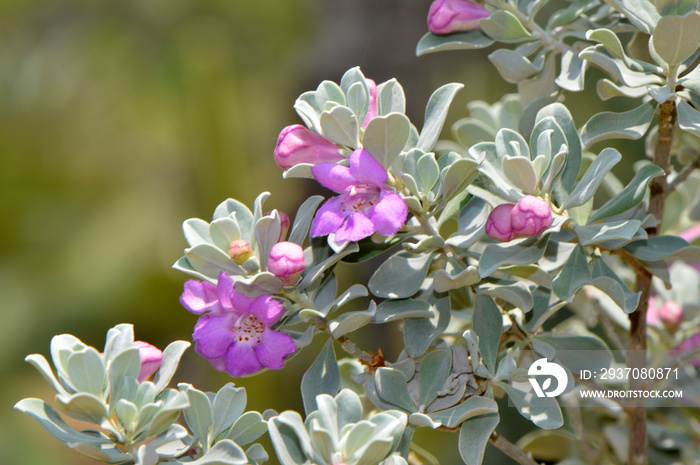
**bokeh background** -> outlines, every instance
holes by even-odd
[[[163,348],[174,339],[189,339],[196,319],[178,304],[186,276],[170,269],[186,245],[181,230],[182,221],[193,216],[209,220],[217,203],[231,196],[249,205],[263,189],[273,193],[266,206],[292,214],[308,194],[322,192],[312,181],[284,180],[272,156],[278,133],[284,126],[300,122],[292,107],[297,96],[327,78],[338,82],[344,71],[359,64],[366,75],[380,82],[396,76],[408,94],[408,116],[420,128],[425,104],[434,89],[452,80],[467,83],[452,106],[452,120],[466,115],[465,103],[476,98],[492,102],[514,88],[497,77],[483,52],[451,52],[416,58],[415,45],[425,32],[429,0],[277,0],[270,2],[235,0],[0,0],[0,462],[13,465],[86,464],[12,407],[22,397],[52,398],[53,391],[23,359],[28,353],[48,354],[50,337],[68,332],[101,349],[107,329],[123,321],[135,324],[136,337]],[[304,353],[290,362],[285,370],[235,381],[248,388],[249,409],[301,409],[298,381],[323,341],[319,340]],[[191,382],[201,389],[216,390],[228,380],[190,350],[174,382]],[[456,434],[420,432],[417,442],[437,455],[441,463],[456,463]],[[367,351],[383,347],[390,357],[397,355],[398,330],[381,328],[362,336]],[[516,440],[527,423],[516,414],[503,419],[503,433]],[[486,464],[510,463],[490,447]],[[356,279],[371,270],[359,268]]]

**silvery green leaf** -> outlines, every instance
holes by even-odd
[[[191,344],[186,341],[174,341],[165,348],[163,352],[163,356],[161,364],[157,372],[155,373],[154,380],[156,391],[160,392],[167,387],[179,364],[181,356],[184,352]]]
[[[240,277],[236,277],[236,287],[249,296],[257,296],[267,294],[275,294],[281,289],[282,284],[279,278],[269,272],[262,272],[252,276]]]
[[[524,138],[517,132],[507,128],[503,128],[498,131],[495,138],[495,147],[498,158],[502,160],[507,155],[513,157],[523,157],[530,161],[531,155],[528,145]]]
[[[347,95],[350,89],[354,84],[358,83],[362,84],[367,91],[366,94],[369,95],[369,93],[366,82],[366,79],[361,71],[359,67],[353,67],[344,73],[341,79],[340,86],[343,92]]]
[[[269,456],[261,445],[256,443],[254,444],[245,451],[245,455],[257,465],[261,464],[269,460]]]
[[[342,89],[335,83],[331,81],[325,80],[320,83],[315,92],[314,95],[316,102],[316,108],[323,109],[327,102],[334,102],[344,106],[347,103]]]
[[[653,2],[649,0],[608,0],[609,4],[619,11],[636,27],[647,34],[652,34],[656,25],[660,18]]]
[[[63,421],[57,412],[48,404],[40,399],[30,398],[26,398],[15,404],[14,408],[35,418],[47,432],[60,441],[64,443],[82,443],[96,445],[112,443],[107,437],[97,437],[76,431]]]
[[[396,79],[392,79],[377,86],[377,116],[383,116],[392,113],[405,113],[405,103],[406,101],[403,89]]]
[[[500,310],[494,302],[492,298],[478,295],[475,299],[475,307],[472,325],[473,330],[479,338],[479,349],[483,361],[487,368],[494,374],[496,370],[496,362],[503,324],[503,318]]]
[[[477,197],[472,197],[463,208],[459,211],[458,226],[457,231],[448,238],[446,242],[449,245],[461,248],[468,248],[485,234],[484,226],[490,211],[488,204],[483,200]]]
[[[534,63],[524,56],[514,51],[507,49],[500,49],[491,53],[488,57],[500,73],[504,80],[510,83],[518,83],[526,79],[531,77],[542,70],[544,62]]]
[[[444,270],[437,270],[433,276],[433,283],[434,289],[438,292],[446,292],[451,290],[458,289],[476,284],[481,280],[477,267],[471,265],[464,269],[456,269],[452,270],[452,273],[456,272],[456,274],[451,274]]]
[[[581,137],[584,144],[588,146],[596,142],[613,138],[624,139],[631,139],[635,140],[641,138],[647,131],[654,118],[655,112],[655,106],[646,101],[636,108],[632,110],[620,113],[606,112],[599,113],[590,118],[581,131]]]
[[[409,414],[408,421],[409,425],[417,427],[427,427],[435,429],[443,425],[439,422],[434,421],[431,417],[425,414],[417,412]]]
[[[313,294],[313,300],[315,308],[325,309],[328,308],[336,297],[337,291],[337,281],[335,274],[331,274]],[[318,312],[320,316],[324,316],[324,313]]]
[[[249,411],[238,417],[227,434],[227,439],[229,439],[240,445],[245,445],[256,440],[267,431],[267,425],[261,414],[255,411]]]
[[[663,73],[662,69],[658,67],[640,60],[635,60],[629,57],[625,54],[624,49],[620,40],[614,32],[608,29],[604,28],[586,32],[586,38],[601,43],[612,56],[623,61],[626,67],[635,72],[658,73]]]
[[[662,236],[654,236],[647,239],[630,242],[623,248],[642,261],[655,261],[672,258],[683,259],[687,259],[696,261],[700,260],[700,247],[690,245],[686,240],[677,236],[666,235]]]
[[[663,174],[663,170],[657,166],[649,164],[644,166],[637,171],[634,177],[624,189],[612,199],[607,202],[590,217],[587,224],[592,224],[603,219],[619,214],[637,205],[643,198],[647,186],[652,179]]]
[[[675,97],[675,93],[674,89],[671,89],[670,85],[666,84],[665,86],[661,87],[657,87],[649,86],[648,89],[649,95],[651,95],[656,102],[660,104],[665,102],[665,101]]]
[[[337,394],[340,383],[340,373],[334,351],[332,339],[329,339],[324,346],[315,360],[303,376],[301,383],[301,391],[303,399],[305,412],[307,416],[318,408],[316,402],[316,397],[321,394],[327,394],[333,396]]]
[[[235,220],[231,218],[221,218],[213,221],[209,226],[210,237],[212,238],[212,242],[218,246],[221,249],[227,252],[229,249],[231,242],[241,238],[241,232]]]
[[[596,90],[600,98],[605,101],[615,97],[623,96],[633,98],[640,98],[648,94],[648,90],[644,87],[635,88],[624,86],[620,86],[607,79],[602,79],[597,82]]]
[[[304,427],[304,424],[299,414],[292,411],[286,411],[268,420],[268,427],[270,438],[275,450],[278,459],[282,465],[311,465],[311,461],[306,457],[312,455],[310,439]]]
[[[593,196],[602,182],[605,175],[609,170],[619,162],[622,157],[620,153],[616,150],[611,148],[604,148],[594,160],[584,174],[571,193],[569,197],[561,208],[568,208],[580,206],[589,201]]]
[[[609,367],[612,360],[612,355],[607,346],[604,342],[596,337],[586,335],[572,336],[564,336],[544,333],[535,337],[556,349],[556,360],[575,373],[585,369],[596,371]],[[584,358],[579,355],[583,353],[587,354]]]
[[[156,389],[155,384],[149,381],[145,381],[138,384],[136,394],[133,398],[133,403],[139,408],[147,404],[155,402],[155,399],[158,393]]]
[[[133,455],[123,453],[112,445],[102,445],[98,446],[89,444],[79,443],[68,443],[67,445],[72,451],[81,456],[92,460],[110,463],[121,463],[133,459]]]
[[[449,323],[451,312],[450,300],[448,296],[439,298],[431,298],[429,302],[433,311],[437,315],[431,319],[417,318],[410,318],[405,320],[403,331],[403,339],[407,354],[413,358],[417,358],[423,355],[437,335],[441,334],[447,327]]]
[[[334,339],[336,339],[346,334],[365,326],[371,322],[376,312],[376,304],[371,300],[367,311],[349,312],[343,314],[329,323],[329,328]]]
[[[487,47],[493,43],[494,41],[479,30],[471,30],[473,31],[460,32],[447,35],[435,35],[431,33],[427,33],[419,40],[416,50],[416,55],[421,56],[428,53],[452,50],[478,49]]]
[[[52,337],[50,347],[50,351],[53,363],[57,371],[58,379],[66,390],[72,393],[76,391],[70,382],[67,370],[67,362],[69,357],[76,351],[82,350],[87,347],[84,343],[74,336],[69,334],[63,334]]]
[[[530,194],[534,194],[537,184],[538,179],[533,166],[529,159],[521,156],[513,156],[505,155],[502,161],[502,169],[504,174],[513,186]]]
[[[362,146],[371,153],[376,160],[383,166],[388,169],[403,149],[407,142],[410,131],[410,123],[407,117],[401,113],[392,113],[385,116],[379,116],[372,118],[365,128],[362,140]]]
[[[597,66],[627,86],[632,87],[638,87],[657,84],[664,85],[664,80],[659,76],[650,72],[644,71],[637,71],[630,69],[623,60],[610,56],[603,45],[596,45],[585,49],[578,55],[582,58]]]
[[[681,63],[693,54],[700,45],[700,13],[695,10],[683,16],[664,16],[659,19],[652,35],[652,42],[656,51],[664,61],[670,65],[676,65]]]
[[[224,252],[212,245],[206,244],[199,244],[191,248],[185,249],[185,257],[195,270],[215,279],[218,278],[221,271],[226,271],[234,275],[244,275],[245,271],[239,266]]]
[[[680,100],[677,105],[678,124],[681,129],[694,135],[700,137],[700,113],[684,100]]]
[[[479,21],[482,31],[492,38],[500,42],[519,42],[530,37],[530,33],[525,28],[516,16],[506,10],[497,10],[488,17],[484,18]]]
[[[500,386],[504,388],[510,399],[516,407],[522,416],[530,420],[538,427],[544,429],[557,429],[563,425],[563,418],[561,410],[556,399],[552,397],[538,397],[532,392],[525,392],[505,383],[499,383]]]
[[[324,111],[320,117],[320,123],[323,131],[322,135],[333,142],[353,148],[358,147],[358,124],[357,117],[350,108],[343,106],[337,106],[328,111]]]
[[[188,244],[191,246],[204,243],[209,244],[213,242],[212,238],[209,232],[209,223],[199,218],[193,218],[186,220],[183,224],[183,231]]]
[[[315,179],[311,170],[313,165],[308,163],[300,163],[295,165],[288,169],[283,172],[283,179],[296,178]]]
[[[533,265],[528,265],[524,266],[514,266],[501,269],[503,272],[526,279],[544,288],[551,289],[552,281],[552,277],[546,272],[537,266]]]
[[[204,451],[207,451],[216,435],[211,434],[212,432],[213,411],[211,402],[208,396],[203,392],[198,390],[187,384],[180,384],[178,387],[185,393],[189,402],[189,406],[183,409],[183,413],[188,426],[201,445]]]
[[[183,256],[176,261],[172,266],[173,269],[183,272],[195,278],[203,281],[207,281],[216,284],[216,278],[207,275],[198,271],[192,266],[187,258]]]
[[[163,400],[163,405],[154,416],[148,428],[147,436],[155,436],[167,430],[178,418],[182,410],[189,406],[188,397],[186,393],[170,390],[163,393],[172,391],[170,394],[165,396]]]
[[[558,178],[554,183],[553,190],[555,197],[560,204],[564,202],[573,188],[578,177],[578,173],[580,168],[582,148],[578,131],[568,110],[565,106],[560,103],[553,103],[541,109],[536,115],[535,126],[541,121],[551,116],[563,132],[567,142],[568,154],[566,157],[566,164]],[[553,139],[553,144],[556,140],[557,139]]]
[[[570,50],[567,50],[562,53],[561,64],[561,71],[555,82],[560,88],[574,92],[582,91],[584,87],[585,73],[587,67],[587,62],[580,58]]]
[[[102,420],[108,417],[108,408],[103,402],[94,395],[90,393],[79,393],[66,397],[59,395],[56,396],[55,401],[59,409],[71,417],[80,420],[100,424]]]
[[[246,239],[252,236],[253,226],[253,215],[247,206],[236,200],[229,198],[217,206],[213,216],[213,220],[221,218],[230,217],[234,218],[238,224],[241,233],[241,237]]]
[[[230,440],[226,439],[219,441],[202,457],[191,462],[192,465],[245,465],[249,463],[245,453],[242,448]]]
[[[289,241],[301,245],[308,233],[310,225],[317,207],[323,200],[323,196],[311,196],[303,202],[301,206],[298,209],[289,236]]]
[[[140,372],[141,366],[139,352],[138,348],[134,347],[125,350],[118,354],[107,367],[111,393],[110,396],[113,402],[121,397],[118,394],[122,383],[128,378],[137,379]]]
[[[556,295],[562,299],[571,302],[576,292],[583,286],[587,284],[591,284],[592,278],[588,262],[584,251],[582,245],[578,245],[570,255],[559,274],[554,278],[552,288]]]
[[[29,363],[37,369],[45,380],[50,383],[53,388],[57,393],[65,396],[69,395],[54,374],[47,360],[41,354],[33,354],[26,357],[25,361]]]
[[[641,226],[641,222],[637,220],[625,220],[591,225],[576,225],[574,229],[579,238],[580,244],[585,246],[602,242],[609,240],[618,240],[631,241]]]
[[[369,294],[366,287],[362,285],[358,284],[354,284],[335,299],[328,305],[327,309],[324,309],[324,316],[331,313],[355,299],[368,296]]]
[[[267,263],[271,249],[279,241],[281,229],[281,220],[279,214],[275,209],[272,213],[257,220],[255,225],[255,229],[257,244],[260,260],[260,265],[262,270],[267,270]]]
[[[355,243],[350,243],[343,248],[340,252],[335,253],[312,268],[304,277],[301,283],[297,285],[297,290],[303,290],[309,287],[317,279],[324,275],[327,270],[333,266],[344,257],[359,251],[359,246]]]
[[[466,159],[460,159],[451,164],[446,170],[440,186],[442,200],[446,203],[440,216],[437,223],[438,228],[461,208],[462,203],[468,194],[467,188],[478,174],[477,168],[479,163]]]
[[[452,131],[457,141],[466,147],[470,147],[476,143],[493,140],[495,134],[492,127],[480,120],[473,118],[463,118],[454,123],[452,127]]]
[[[420,288],[424,280],[433,257],[433,254],[425,254],[417,256],[404,252],[399,252],[382,263],[369,280],[368,287],[375,296],[379,297],[396,299],[409,297],[416,293]],[[398,276],[402,276],[400,280],[395,279]]]
[[[116,404],[114,410],[120,423],[124,427],[126,431],[131,431],[135,425],[135,423],[138,417],[138,410],[137,406],[133,403],[125,399],[120,399]],[[105,409],[105,418],[107,413]]]
[[[157,465],[159,462],[159,458],[153,447],[149,444],[144,444],[139,446],[136,452],[136,460],[135,465]]]
[[[425,153],[417,162],[417,176],[416,180],[421,193],[426,194],[434,187],[440,176],[439,167],[437,162],[433,153]]]
[[[634,293],[629,288],[615,272],[608,266],[602,258],[598,257],[594,257],[592,271],[593,281],[593,285],[610,296],[617,305],[626,313],[630,313],[636,310],[641,295],[641,291]]]
[[[438,236],[418,236],[423,238],[415,243],[409,242],[405,242],[401,244],[404,249],[405,250],[415,254],[442,248],[445,244],[444,240]]]
[[[313,105],[307,100],[304,99],[310,94],[315,94],[315,92],[306,92],[299,97],[292,106],[308,128],[312,128],[315,132],[320,133],[321,129],[319,119],[319,115],[320,111],[314,107],[315,103],[315,95],[313,95],[314,104]]]
[[[524,312],[529,312],[533,306],[533,298],[530,289],[525,283],[519,282],[515,282],[501,281],[499,284],[492,284],[486,283],[478,287],[478,294],[502,300],[520,309]]]
[[[572,2],[567,8],[554,12],[550,17],[547,24],[546,30],[550,30],[558,26],[574,21],[587,11],[592,9],[600,5],[600,2],[596,0],[578,0]]]
[[[568,151],[564,150],[555,155],[552,159],[549,169],[546,173],[546,176],[542,182],[541,192],[546,193],[550,192],[553,184],[557,178],[558,174],[560,174],[567,161]]]
[[[455,95],[465,85],[458,83],[451,83],[442,86],[435,91],[431,96],[426,106],[424,122],[416,147],[426,152],[430,152],[433,148],[439,136],[445,121],[449,107]]]
[[[428,302],[424,300],[403,299],[399,300],[386,300],[379,305],[373,318],[373,322],[378,323],[384,323],[409,318],[431,318],[433,315]]]
[[[460,455],[466,465],[481,465],[483,461],[485,448],[489,441],[489,439],[499,422],[499,418],[498,413],[477,416],[469,419],[463,423],[460,431],[458,444]]]
[[[416,409],[410,396],[407,385],[407,379],[401,371],[386,367],[379,367],[374,376],[376,385],[377,393],[384,401],[407,412],[414,412]]]
[[[404,458],[398,455],[392,455],[387,458],[387,459],[383,461],[380,465],[408,465],[408,464]]]
[[[439,391],[441,391],[450,373],[452,364],[452,354],[451,350],[440,349],[442,350],[435,350],[427,354],[420,364],[419,378],[421,398],[420,398],[421,406],[426,407],[437,398]]]
[[[489,276],[501,266],[506,265],[527,265],[537,262],[543,255],[546,247],[549,241],[549,234],[539,239],[535,240],[531,238],[523,240],[518,240],[505,244],[489,244],[482,253],[479,265],[479,272],[482,278]]]
[[[468,398],[463,402],[456,406],[445,410],[429,413],[430,418],[449,428],[456,427],[465,421],[478,416],[498,413],[498,407],[495,401],[491,398],[479,396],[473,396]]]
[[[655,0],[656,9],[661,16],[681,16],[697,8],[697,0]]]
[[[365,119],[369,106],[369,90],[365,80],[353,83],[347,90],[346,99],[347,105],[356,115],[358,121],[362,121]]]
[[[87,347],[79,351],[73,353],[67,360],[67,373],[72,384],[79,391],[99,395],[104,387],[105,379],[105,367],[101,356],[93,347]]]

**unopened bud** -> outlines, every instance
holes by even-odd
[[[511,224],[511,212],[515,206],[514,204],[501,204],[492,210],[487,219],[485,227],[486,234],[492,238],[504,242],[511,241],[518,236],[513,232]]]
[[[274,152],[274,158],[279,167],[286,170],[300,163],[304,163],[317,164],[323,162],[334,162],[342,160],[345,158],[339,151],[339,147],[330,141],[299,124],[286,127],[280,133]]]
[[[434,34],[442,35],[460,31],[466,31],[480,28],[479,20],[490,15],[488,11],[485,7],[467,0],[435,0],[431,5],[428,16],[428,29]]]
[[[306,266],[304,259],[304,253],[302,248],[298,244],[286,241],[275,244],[271,249],[267,266],[269,271],[279,278],[285,286],[290,286],[295,284],[298,280]]]
[[[134,341],[133,346],[138,347],[141,363],[141,367],[138,379],[139,383],[151,377],[158,369],[162,363],[163,353],[156,347],[143,341]]]
[[[658,318],[668,329],[673,330],[677,329],[681,322],[683,317],[683,309],[677,302],[670,300],[664,303],[658,311]]]
[[[230,245],[229,250],[229,255],[233,260],[233,261],[239,265],[241,265],[249,258],[253,256],[253,251],[251,247],[249,242],[243,239],[234,240]]]
[[[513,232],[520,236],[536,236],[552,224],[552,217],[550,204],[545,200],[531,195],[527,195],[519,200],[511,212],[511,224]]]

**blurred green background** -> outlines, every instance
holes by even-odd
[[[378,83],[395,76],[406,89],[409,117],[420,128],[426,101],[434,88],[456,80],[467,84],[453,106],[452,120],[466,115],[465,103],[475,98],[493,102],[513,87],[496,77],[483,52],[452,52],[417,58],[413,50],[425,30],[429,0],[276,0],[272,2],[233,0],[0,0],[0,311],[3,317],[0,326],[0,462],[14,465],[85,464],[12,406],[23,397],[52,398],[53,392],[23,358],[33,352],[47,355],[51,336],[68,332],[101,349],[107,329],[123,321],[135,324],[136,337],[163,348],[174,339],[189,339],[196,319],[178,304],[185,276],[169,268],[187,246],[181,232],[182,221],[193,216],[209,220],[217,203],[231,196],[249,205],[263,189],[273,193],[266,206],[292,214],[307,195],[324,192],[311,181],[284,180],[271,155],[279,132],[284,126],[300,122],[292,107],[297,96],[327,78],[338,82],[344,71],[357,65]],[[300,409],[298,381],[323,341],[319,338],[306,352],[292,360],[285,370],[236,381],[248,389],[249,409]],[[228,380],[190,350],[174,382],[191,382],[201,389],[215,390]],[[418,443],[440,457],[442,463],[457,463],[455,435],[429,432],[418,436]],[[396,328],[379,328],[363,335],[367,351],[381,347],[395,358],[399,341]],[[505,434],[516,440],[525,421],[516,414],[503,425]],[[500,463],[501,454],[490,449],[488,463]]]

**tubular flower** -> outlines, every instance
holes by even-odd
[[[293,353],[296,348],[294,341],[288,334],[274,330],[270,328],[286,310],[281,302],[270,295],[264,295],[251,299],[234,290],[232,279],[222,272],[219,277],[217,287],[209,283],[191,280],[187,282],[180,300],[184,307],[193,313],[202,315],[195,326],[193,336],[196,351],[208,360],[218,371],[225,371],[234,377],[252,374],[264,368],[281,369],[284,364],[284,357]]]
[[[156,347],[144,341],[134,341],[133,345],[139,349],[139,354],[141,362],[141,368],[138,377],[139,383],[151,377],[158,369],[162,363],[163,353]]]
[[[268,263],[268,270],[280,279],[285,286],[290,286],[296,283],[305,268],[304,253],[302,248],[298,244],[291,242],[283,241],[274,245],[270,251]]]
[[[338,242],[357,241],[376,233],[386,236],[394,235],[405,223],[407,216],[407,207],[403,199],[385,185],[389,175],[366,149],[356,149],[349,158],[349,167],[331,163],[322,163],[312,167],[312,174],[324,186],[340,194],[326,201],[317,212],[311,227],[311,236],[316,237],[335,233],[335,238]]]
[[[537,235],[552,224],[552,219],[551,208],[548,202],[541,198],[530,195],[527,195],[519,200],[511,212],[511,224],[513,232],[520,236],[533,236]]]
[[[321,136],[301,125],[295,124],[284,128],[280,134],[274,152],[274,158],[279,167],[286,170],[300,163],[306,163],[315,164],[323,162],[333,162],[342,160],[345,158],[339,151],[339,147]]]
[[[479,20],[490,15],[487,9],[481,5],[466,0],[435,0],[431,5],[428,16],[428,26],[430,31],[434,34],[442,35],[460,31],[466,31],[480,28]]]
[[[515,206],[514,204],[501,204],[492,210],[487,219],[485,227],[485,231],[488,236],[494,239],[504,242],[510,241],[516,238],[518,236],[513,231],[511,224],[511,212]]]

